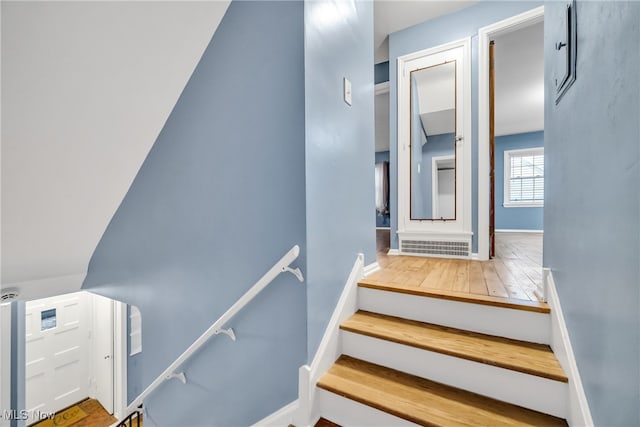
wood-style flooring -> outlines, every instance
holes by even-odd
[[[88,415],[84,418],[75,423],[71,424],[70,427],[108,427],[117,421],[116,418],[109,414],[97,400],[89,398],[75,404],[79,407]],[[37,427],[42,423],[37,423],[31,426],[33,427]]]
[[[535,233],[496,233],[496,257],[488,261],[475,261],[456,259],[404,256],[387,256],[389,248],[389,230],[377,230],[377,260],[382,270],[367,277],[367,282],[374,284],[384,284],[389,286],[416,287],[437,291],[463,293],[516,300],[533,301],[539,300],[534,292],[542,283],[542,235]]]

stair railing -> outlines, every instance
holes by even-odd
[[[181,365],[200,349],[211,337],[222,333],[228,336],[235,342],[236,337],[232,328],[224,329],[224,326],[256,296],[280,274],[287,271],[292,274],[301,282],[305,281],[303,275],[299,268],[293,268],[289,265],[299,256],[300,247],[296,245],[290,250],[242,296],[217,320],[199,337],[146,388],[139,396],[128,405],[127,410],[128,415],[123,422],[137,412],[143,401],[165,381],[175,378],[184,384],[188,381],[184,371],[177,372]],[[118,422],[111,427],[124,425]]]

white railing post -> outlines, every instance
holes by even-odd
[[[280,274],[284,272],[288,272],[294,275],[301,282],[305,281],[303,275],[299,268],[293,268],[289,265],[299,256],[300,250],[297,244],[290,250],[272,267],[217,320],[199,337],[146,388],[127,408],[127,415],[137,409],[149,395],[159,387],[166,380],[175,378],[186,385],[187,379],[184,372],[176,372],[184,362],[188,359],[206,343],[212,336],[220,334],[227,334],[233,341],[237,340],[235,334],[232,328],[223,328],[226,324],[256,296]],[[116,422],[112,426],[117,426],[120,422]]]

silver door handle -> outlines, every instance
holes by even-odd
[[[107,355],[105,356],[104,357],[105,360],[110,358],[110,355]]]

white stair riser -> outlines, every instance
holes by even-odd
[[[550,344],[550,320],[549,314],[472,303],[460,302],[437,298],[425,297],[359,287],[358,292],[358,305],[360,309],[392,316],[493,335],[537,343]]]
[[[328,391],[317,387],[315,395],[315,406],[323,418],[327,419],[342,426],[349,427],[391,427],[418,426],[418,425],[385,412]]]
[[[360,359],[434,381],[548,414],[566,419],[567,397],[567,384],[565,383],[451,356],[346,331],[341,331],[342,345],[342,353]]]

